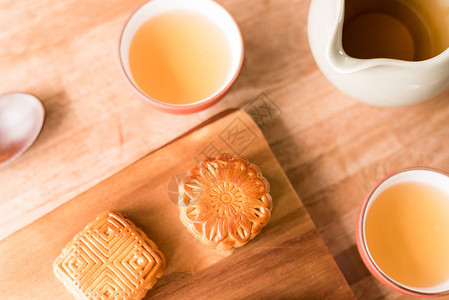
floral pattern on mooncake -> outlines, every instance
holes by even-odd
[[[241,247],[256,236],[267,223],[270,218],[272,206],[272,199],[269,193],[270,187],[267,181],[262,175],[260,169],[254,164],[249,163],[246,159],[229,154],[220,154],[213,158],[207,158],[191,170],[179,187],[179,197],[180,219],[190,232],[205,245],[222,250],[229,250],[235,247]]]

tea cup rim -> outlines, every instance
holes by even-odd
[[[371,200],[373,195],[384,182],[393,177],[403,173],[417,171],[428,171],[442,175],[449,178],[449,173],[440,169],[436,168],[421,166],[410,167],[404,168],[394,171],[381,179],[376,183],[365,198],[361,205],[357,216],[356,225],[356,242],[359,253],[365,265],[373,276],[385,285],[394,290],[411,296],[430,297],[438,297],[446,295],[449,295],[449,289],[436,292],[425,292],[406,287],[396,282],[382,272],[372,259],[365,241],[364,224],[367,207]]]
[[[160,110],[174,114],[185,114],[194,113],[205,109],[220,101],[234,84],[241,70],[243,63],[245,51],[243,37],[240,28],[232,15],[220,4],[212,0],[201,0],[212,3],[228,16],[230,21],[230,26],[234,27],[237,31],[239,38],[238,42],[240,45],[239,61],[235,70],[225,86],[221,87],[211,95],[206,98],[187,104],[175,104],[163,102],[152,97],[143,92],[133,81],[124,67],[124,63],[122,59],[122,48],[121,50],[125,30],[134,16],[146,5],[151,2],[157,1],[159,0],[149,0],[138,6],[129,16],[123,26],[118,43],[118,56],[120,68],[128,83],[137,95],[147,103],[148,103]],[[216,22],[214,20],[210,19],[212,22]]]

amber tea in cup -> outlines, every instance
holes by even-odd
[[[428,169],[413,169],[398,172],[380,183],[369,196],[362,206],[357,227],[358,231],[357,240],[360,252],[365,263],[373,274],[382,282],[397,290],[415,295],[431,295],[448,293],[449,289],[449,177],[442,173]]]
[[[133,37],[129,51],[129,62],[132,75],[136,83],[143,92],[153,98],[172,104],[188,104],[206,98],[214,93],[225,81],[231,65],[230,58],[230,50],[224,34],[219,27],[207,18],[197,13],[181,10],[174,10],[154,17],[142,24]]]
[[[122,66],[126,76],[135,89],[149,102],[164,110],[176,113],[186,113],[199,110],[214,103],[225,94],[235,80],[241,66],[243,58],[243,44],[240,32],[235,22],[228,12],[218,4],[210,0],[152,0],[140,7],[131,17],[127,23],[123,32],[120,45],[120,55]]]

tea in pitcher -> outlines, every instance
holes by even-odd
[[[366,212],[365,227],[365,237],[368,250],[373,260],[382,272],[395,281],[407,286],[423,288],[436,286],[449,280],[449,196],[439,189],[427,184],[416,182],[402,182],[385,189],[373,201]]]
[[[442,9],[438,0],[411,0],[407,1],[393,0],[345,0],[345,12],[342,41],[345,52],[350,56],[361,59],[378,58],[389,58],[410,61],[419,61],[431,58],[441,53],[449,47],[449,29],[447,17],[447,10]]]

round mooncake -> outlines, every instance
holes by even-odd
[[[268,182],[262,175],[258,166],[249,162],[244,158],[229,154],[220,154],[213,158],[208,158],[204,160],[197,166],[193,168],[179,186],[179,198],[180,218],[182,222],[191,233],[205,245],[222,250],[229,250],[233,248],[242,246],[259,234],[262,228],[269,221],[272,207],[272,199],[269,193],[270,187]]]

